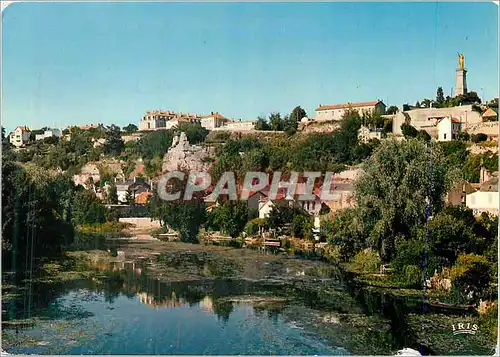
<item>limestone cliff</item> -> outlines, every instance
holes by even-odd
[[[171,147],[168,150],[163,159],[162,172],[175,171],[175,170],[198,171],[208,171],[210,165],[207,159],[211,154],[210,150],[201,146],[189,144],[185,133],[181,132],[180,136],[174,136]]]

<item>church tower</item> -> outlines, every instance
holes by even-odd
[[[459,53],[458,58],[458,68],[456,71],[456,79],[455,92],[455,96],[463,95],[463,94],[467,93],[467,89],[466,76],[467,71],[464,66],[464,55]]]

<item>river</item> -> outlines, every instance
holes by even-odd
[[[2,303],[3,345],[8,353],[39,354],[164,354],[251,355],[339,355],[364,354],[392,355],[400,348],[411,347],[428,354],[488,354],[490,349],[480,342],[481,336],[453,336],[450,323],[472,317],[446,315],[441,311],[430,311],[422,320],[420,299],[397,297],[375,291],[349,287],[337,281],[323,281],[312,284],[292,281],[259,281],[220,279],[178,282],[164,282],[149,276],[147,267],[127,266],[120,269],[111,266],[99,276],[62,283],[49,283],[17,284],[17,292]],[[4,277],[4,283],[13,283]]]

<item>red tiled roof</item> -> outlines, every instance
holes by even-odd
[[[493,109],[489,108],[481,115],[484,117],[497,117],[498,114],[493,110]]]
[[[375,106],[383,101],[378,100],[376,101],[361,102],[329,105],[319,105],[316,109],[316,111],[324,110],[339,109],[356,108],[358,107]]]
[[[22,131],[31,131],[28,126],[24,125],[25,126],[19,126],[14,129],[15,132],[19,127]]]
[[[136,204],[147,204],[148,202],[148,201],[152,195],[152,193],[150,192],[142,192],[138,194],[135,199]]]

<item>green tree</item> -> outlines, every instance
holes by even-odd
[[[255,130],[259,130],[264,131],[271,130],[271,128],[269,124],[265,118],[260,117],[259,116],[255,125]]]
[[[235,202],[225,202],[216,207],[210,214],[211,218],[210,219],[217,228],[224,234],[226,234],[234,238],[239,236],[239,235],[243,230],[248,220],[248,208],[246,202],[239,201]]]
[[[146,134],[135,144],[134,151],[144,159],[151,159],[157,156],[163,157],[168,150],[172,144],[174,133],[172,130],[158,130]]]
[[[444,92],[442,87],[438,87],[437,89],[436,96],[436,101],[440,107],[444,102],[445,100],[444,96]]]
[[[123,127],[123,131],[127,132],[125,133],[130,133],[138,131],[138,127],[134,124],[128,124],[128,125]]]
[[[164,201],[160,199],[156,193],[155,193],[148,203],[149,213],[151,218],[160,220],[163,225],[167,225],[179,232],[181,241],[193,243],[198,243],[197,235],[201,226],[205,221],[206,218],[205,205],[201,199],[194,199],[190,201],[176,200],[178,201]]]
[[[417,137],[417,139],[423,140],[427,142],[429,142],[431,140],[431,136],[425,130],[421,129],[418,133],[416,137]]]
[[[399,110],[397,106],[392,105],[388,107],[386,111],[386,114],[391,115],[396,114]]]
[[[325,220],[321,222],[321,231],[324,232],[327,241],[332,245],[339,248],[340,255],[342,260],[346,261],[353,257],[358,252],[364,249],[368,246],[367,240],[368,236],[362,219],[361,212],[357,209],[350,208],[341,211],[335,215],[333,219]]]
[[[401,125],[401,129],[403,134],[405,138],[413,138],[417,137],[418,133],[419,133],[417,129],[409,124],[404,123]]]
[[[284,130],[284,122],[282,118],[281,117],[280,113],[276,112],[272,113],[271,113],[269,117],[270,129],[274,131],[280,131]]]
[[[110,186],[109,186],[107,199],[108,203],[113,204],[118,204],[118,200],[117,189],[116,184],[113,182],[111,182]]]
[[[104,145],[104,153],[108,155],[114,156],[118,156],[123,152],[124,148],[124,143],[121,137],[121,132],[119,127],[115,125],[111,125],[106,134],[106,141]]]
[[[456,178],[456,172],[448,170],[443,154],[437,145],[427,144],[419,140],[410,139],[400,142],[393,140],[386,140],[378,147],[369,159],[365,161],[363,167],[364,173],[357,181],[355,187],[355,198],[361,214],[362,220],[365,224],[365,231],[370,232],[369,239],[371,247],[379,252],[384,259],[390,260],[395,251],[395,237],[400,236],[408,238],[413,230],[422,225],[426,219],[425,214],[428,195],[431,199],[433,214],[437,214],[442,208],[444,204],[444,196]],[[428,165],[431,159],[432,165]]]
[[[87,190],[79,190],[75,195],[74,202],[72,208],[72,215],[74,223],[78,225],[84,224],[101,223],[105,222],[106,209],[97,197],[93,191]]]
[[[477,303],[484,296],[491,281],[491,275],[490,266],[486,258],[483,256],[471,254],[459,255],[457,262],[452,268],[450,272],[450,276],[452,283],[452,289],[459,302],[473,302]]]
[[[307,114],[304,109],[299,106],[296,106],[292,111],[288,118],[288,119],[285,123],[285,127],[284,129],[287,134],[290,135],[294,134],[297,131],[298,125],[302,118],[306,117],[308,115]]]
[[[131,206],[135,205],[135,195],[133,191],[129,188],[126,193],[125,198],[126,204],[131,205]]]
[[[477,143],[487,141],[488,137],[486,134],[482,133],[477,133],[479,134],[474,134],[471,136],[471,140],[475,143]]]
[[[209,132],[206,128],[202,127],[201,124],[195,123],[189,123],[180,123],[175,132],[179,136],[181,132],[185,132],[188,140],[190,144],[197,144],[203,142],[206,138]]]

